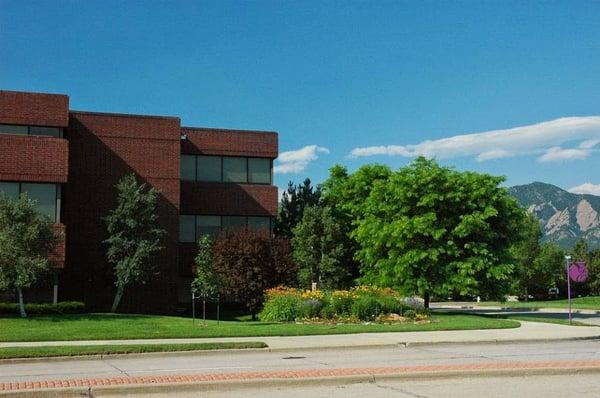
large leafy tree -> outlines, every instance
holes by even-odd
[[[261,307],[264,299],[264,290],[293,280],[297,270],[289,258],[289,245],[279,238],[273,238],[267,233],[250,229],[228,229],[218,235],[213,244],[213,269],[217,276],[220,293],[228,298],[245,305],[254,317]]]
[[[361,262],[364,282],[393,287],[421,295],[427,307],[432,295],[444,296],[455,293],[462,295],[481,295],[485,297],[496,297],[507,292],[513,268],[513,258],[509,250],[518,238],[517,233],[524,217],[523,211],[500,185],[504,178],[470,172],[461,172],[438,165],[435,161],[419,157],[408,166],[392,174],[388,179],[375,181],[371,192],[358,213],[357,227],[352,234],[360,245],[358,257]]]
[[[539,270],[534,267],[535,262],[539,255],[541,250],[540,240],[542,237],[542,232],[539,221],[531,215],[527,214],[523,221],[522,228],[518,231],[520,238],[513,246],[511,250],[515,260],[514,284],[513,289],[516,293],[524,295],[526,298],[530,294],[537,294],[540,280]]]
[[[32,286],[49,268],[48,257],[55,248],[60,237],[56,235],[52,222],[47,216],[42,215],[36,211],[35,203],[24,194],[17,200],[13,200],[0,193],[0,290],[17,290],[20,313],[22,317],[26,317],[23,295],[23,290]]]
[[[103,242],[107,245],[107,261],[114,266],[116,291],[111,311],[115,312],[127,287],[136,283],[145,283],[149,277],[156,269],[156,263],[153,258],[154,254],[162,249],[161,241],[166,232],[159,227],[157,209],[159,194],[157,190],[153,188],[148,189],[144,183],[138,183],[134,174],[129,174],[122,178],[116,186],[118,192],[117,207],[111,211],[105,220],[109,237]]]
[[[316,282],[319,287],[330,289],[348,287],[352,281],[352,273],[343,260],[347,258],[344,245],[344,232],[333,216],[330,207],[309,206],[305,208],[302,220],[293,230],[294,236],[292,242],[294,258],[299,267],[298,278],[301,286],[307,288]]]
[[[280,202],[279,211],[276,219],[274,231],[276,236],[291,239],[293,234],[293,228],[301,221],[305,207],[317,205],[319,202],[321,194],[321,189],[318,185],[315,189],[311,183],[311,179],[307,178],[301,184],[295,185],[290,181],[286,190],[283,194]]]

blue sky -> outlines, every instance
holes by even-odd
[[[507,176],[509,185],[541,180],[567,189],[589,183],[587,190],[600,194],[600,117],[600,1],[500,1],[430,2],[376,1],[220,1],[216,2],[116,1],[0,1],[0,85],[1,89],[69,93],[73,109],[83,110],[176,115],[188,126],[274,130],[280,132],[281,161],[277,161],[276,183],[281,187],[308,176],[318,183],[326,178],[329,166],[340,162],[352,170],[364,163],[377,162],[400,168],[418,153],[437,157],[443,164]]]

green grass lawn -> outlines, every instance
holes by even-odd
[[[431,323],[412,323],[392,325],[374,324],[316,324],[270,323],[251,321],[221,321],[218,326],[215,321],[207,321],[207,325],[203,326],[201,321],[196,321],[195,326],[190,318],[162,316],[105,314],[58,315],[33,316],[25,319],[11,316],[0,317],[0,341],[43,341],[92,340],[207,337],[237,337],[341,334],[371,332],[390,332],[511,328],[518,327],[519,323],[515,321],[463,314],[434,313]]]
[[[473,303],[473,305],[484,306],[499,306],[505,308],[568,308],[568,302],[567,298],[562,300],[534,301],[506,302],[504,303],[496,302]],[[600,310],[600,296],[594,296],[592,297],[573,298],[572,303],[574,309],[585,309]]]
[[[14,347],[0,348],[0,359],[29,358],[51,357],[64,356],[99,355],[122,354],[164,352],[199,351],[225,349],[239,349],[262,348],[268,347],[264,342],[216,342],[214,343],[170,344],[150,344],[144,345],[140,344],[130,345],[102,345],[68,346],[32,347]]]

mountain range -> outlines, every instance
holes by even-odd
[[[540,221],[543,233],[543,241],[552,242],[566,249],[571,248],[580,237],[586,239],[590,248],[600,247],[600,196],[571,193],[551,184],[539,182],[529,184],[510,187],[508,192],[516,198],[520,205]]]

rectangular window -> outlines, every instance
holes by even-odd
[[[179,241],[188,243],[195,242],[195,215],[180,215],[179,222]]]
[[[222,181],[222,170],[221,157],[215,156],[197,156],[197,181],[220,182]]]
[[[222,219],[222,224],[223,228],[245,228],[247,223],[247,218],[244,216],[223,216]]]
[[[0,124],[0,134],[4,134],[23,135],[27,135],[28,133],[28,126],[10,125]]]
[[[14,125],[0,124],[0,134],[26,135],[45,136],[60,138],[62,137],[62,128],[56,127],[29,126]]]
[[[223,157],[223,181],[226,182],[247,183],[247,158],[229,157]]]
[[[220,232],[221,228],[221,216],[196,216],[196,239],[203,235],[208,235],[214,238]]]
[[[265,184],[271,184],[271,160],[264,158],[248,158],[248,177],[249,183]]]
[[[27,183],[21,183],[21,193],[27,193],[28,198],[36,202],[37,209],[40,213],[48,216],[52,221],[56,222],[58,218],[56,213],[57,207],[57,185],[53,184]]]
[[[181,155],[180,172],[180,176],[181,180],[190,181],[196,181],[196,157],[192,155]]]
[[[50,137],[61,138],[62,136],[62,129],[55,127],[44,127],[33,126],[29,127],[29,135],[50,136]]]
[[[270,217],[259,217],[252,216],[248,217],[248,227],[253,229],[258,230],[270,231],[271,228],[270,223]]]
[[[14,200],[18,200],[19,196],[19,183],[11,182],[0,182],[0,192],[7,196],[8,197]]]

